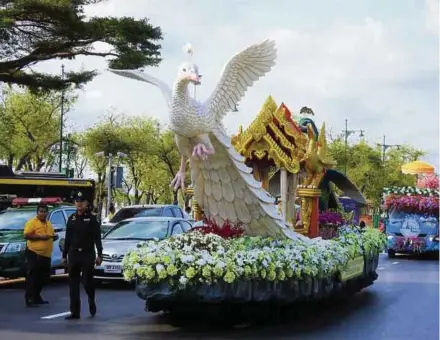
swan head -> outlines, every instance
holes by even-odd
[[[180,65],[179,68],[178,75],[178,79],[179,81],[190,82],[196,85],[198,85],[202,82],[200,80],[201,76],[199,74],[197,65],[188,62]]]

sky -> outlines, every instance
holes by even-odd
[[[172,86],[176,77],[179,64],[186,60],[182,47],[190,42],[194,50],[194,60],[203,76],[202,85],[197,88],[197,99],[206,100],[216,86],[226,62],[236,53],[248,46],[268,38],[276,40],[278,52],[276,67],[249,89],[239,106],[239,112],[231,113],[224,120],[227,129],[231,134],[237,132],[239,125],[248,126],[256,116],[268,95],[272,96],[277,104],[285,103],[293,113],[305,106],[313,108],[318,126],[325,121],[328,131],[334,134],[341,133],[348,119],[348,129],[365,130],[366,140],[371,143],[382,143],[385,134],[387,144],[408,144],[426,151],[424,159],[438,168],[439,160],[439,4],[439,0],[308,0],[231,0],[217,1],[195,0],[109,0],[87,8],[87,15],[145,18],[149,18],[152,24],[162,27],[164,39],[161,43],[163,62],[157,67],[144,70]],[[107,65],[104,59],[88,57],[65,63],[67,71],[81,68],[98,69],[99,75],[81,91],[74,109],[68,115],[70,124],[80,130],[97,123],[106,112],[113,110],[129,115],[155,116],[165,125],[168,121],[167,107],[160,91],[152,85],[120,77],[107,71]],[[60,72],[60,61],[42,63],[38,68],[51,72]],[[348,141],[355,144],[360,138],[354,133]]]

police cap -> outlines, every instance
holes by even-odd
[[[83,196],[82,192],[77,192],[75,196],[74,195],[74,200],[77,202],[84,202],[86,199],[84,195]]]

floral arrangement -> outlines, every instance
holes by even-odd
[[[432,189],[436,189],[438,190],[440,186],[439,183],[439,179],[438,175],[434,174],[430,174],[426,175],[422,175],[418,178],[417,183],[417,187],[419,188]]]
[[[415,237],[410,237],[398,236],[400,237],[396,237],[394,247],[393,245],[393,250],[397,252],[402,251],[404,251],[409,248],[413,252],[420,252],[424,249],[426,244],[423,238]]]
[[[319,228],[320,236],[324,239],[329,240],[327,239],[332,239],[337,236],[337,228],[343,224],[343,220],[342,216],[338,212],[332,211],[319,212]]]
[[[237,223],[235,224],[227,220],[220,226],[215,219],[211,218],[204,218],[203,222],[204,226],[192,228],[203,233],[210,233],[215,234],[224,238],[232,238],[242,236],[244,233],[244,229],[241,223]]]
[[[160,283],[166,283],[181,290],[189,285],[200,284],[210,285],[219,282],[232,283],[247,280],[283,281],[308,277],[327,277],[341,271],[350,259],[356,256],[364,254],[368,256],[379,253],[384,247],[386,240],[383,234],[373,229],[362,231],[348,227],[344,227],[339,230],[338,238],[331,240],[320,240],[310,244],[300,240],[279,240],[268,238],[243,236],[239,237],[224,238],[216,234],[195,230],[161,241],[149,241],[142,244],[135,250],[128,253],[123,260],[124,276],[126,280],[137,279],[147,284]]]
[[[332,211],[327,211],[323,212],[319,212],[319,224],[322,225],[327,225],[340,226],[343,224],[343,220],[342,216],[338,212]]]
[[[438,197],[431,196],[415,195],[406,195],[390,194],[385,198],[384,203],[384,208],[389,211],[392,210],[396,210],[409,213],[421,213],[431,215],[438,215],[439,209],[439,201]]]

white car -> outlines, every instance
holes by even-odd
[[[179,206],[171,205],[134,205],[130,206],[123,207],[117,211],[110,221],[106,218],[101,225],[101,230],[104,235],[108,231],[114,226],[118,223],[124,220],[132,218],[145,217],[163,217],[187,219],[187,215]]]
[[[191,223],[187,220],[181,218],[167,217],[139,217],[124,220],[112,228],[102,239],[103,251],[103,261],[101,265],[95,267],[94,276],[95,281],[100,281],[123,280],[122,265],[122,261],[124,257],[130,250],[134,250],[139,243],[150,240],[161,240],[187,231],[192,227]]]

